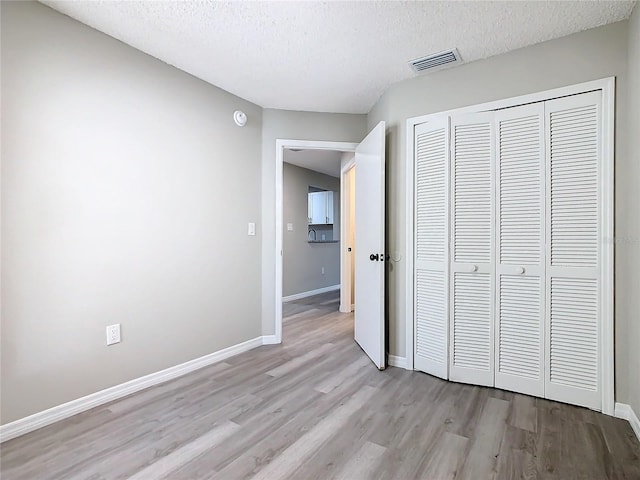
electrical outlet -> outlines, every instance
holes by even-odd
[[[121,339],[120,328],[120,324],[115,324],[106,327],[107,346],[115,344],[120,343]]]
[[[287,223],[287,231],[293,231],[293,223]]]

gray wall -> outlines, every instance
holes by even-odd
[[[629,106],[629,141],[628,160],[617,176],[618,188],[623,188],[624,195],[618,198],[617,208],[620,212],[618,234],[622,236],[620,241],[616,243],[616,252],[619,259],[618,265],[625,264],[617,277],[617,300],[619,309],[617,313],[621,321],[627,321],[628,361],[628,376],[629,394],[619,400],[632,406],[636,415],[640,415],[640,298],[638,294],[640,290],[640,214],[637,209],[640,204],[640,29],[640,8],[637,3],[629,24],[628,46]],[[619,305],[624,302],[624,306]]]
[[[638,160],[627,155],[627,62],[628,22],[625,21],[575,34],[448,70],[418,77],[395,85],[388,89],[368,115],[368,124],[370,128],[381,120],[387,121],[387,243],[389,250],[405,258],[405,156],[405,120],[411,117],[545,90],[611,76],[617,76],[616,128],[616,236],[625,235],[638,230],[638,210],[624,207],[639,204],[636,190]],[[616,360],[617,398],[621,401],[629,400],[628,339],[631,326],[640,310],[640,298],[637,294],[638,244],[616,249]],[[400,261],[389,273],[389,320],[390,354],[405,356],[405,321],[406,261]],[[636,284],[627,281],[633,274]],[[628,172],[637,172],[634,178]]]
[[[274,334],[275,140],[279,138],[359,142],[379,120],[387,120],[387,245],[399,262],[390,264],[388,292],[391,354],[404,356],[405,232],[405,120],[409,117],[519,95],[613,75],[617,76],[616,197],[616,327],[617,399],[640,411],[639,299],[640,219],[634,206],[639,204],[640,138],[625,133],[640,131],[640,14],[637,7],[630,23],[621,22],[397,84],[382,96],[368,116],[265,110],[184,73],[36,3],[2,2],[2,87],[2,221],[1,418],[4,423],[96,391],[177,364],[263,334]],[[123,343],[104,347],[105,325],[122,323]],[[241,108],[249,115],[248,125],[241,129],[232,124],[231,114]],[[246,236],[246,224],[254,220],[258,225],[256,238]]]
[[[275,173],[276,139],[313,140],[347,142],[359,142],[365,137],[367,119],[365,115],[304,112],[269,109],[263,109],[262,157],[262,284],[262,311],[263,335],[275,334],[275,264],[274,260],[275,246]]]
[[[2,2],[1,47],[2,69],[2,324],[1,416],[2,424],[125,381],[199,357],[260,335],[260,207],[261,109],[37,3]],[[122,323],[122,344],[105,347],[105,325]],[[235,109],[244,109],[250,120],[245,128],[236,127],[231,117]],[[258,236],[246,236],[249,221],[258,222]]]
[[[308,214],[307,203],[309,185],[334,192],[334,223],[336,238],[339,239],[340,231],[340,179],[290,164],[284,162],[283,175],[284,179],[283,186],[283,296],[300,293],[340,284],[340,243],[331,243],[321,244],[308,242]],[[287,223],[293,223],[294,231],[287,231]],[[318,238],[325,232],[317,228]],[[321,273],[324,266],[325,274]]]

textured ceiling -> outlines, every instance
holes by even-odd
[[[341,163],[343,152],[322,150],[299,150],[297,151],[288,149],[284,151],[283,160],[288,163],[304,168],[322,173],[334,177],[340,177]]]
[[[357,113],[367,113],[388,86],[415,75],[406,63],[412,59],[456,47],[465,63],[587,29],[629,18],[634,1],[511,1],[503,2],[465,1],[401,2],[397,1],[369,2],[306,2],[128,1],[70,1],[42,0],[45,4],[159,59],[263,107],[298,110]]]

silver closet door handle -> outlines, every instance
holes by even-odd
[[[517,272],[520,274],[524,274],[525,272],[525,268],[521,266],[517,268]]]
[[[477,272],[478,268],[478,266],[476,265],[472,265],[470,268],[470,272],[472,273]]]

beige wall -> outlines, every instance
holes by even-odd
[[[370,128],[381,120],[387,121],[387,244],[389,250],[404,258],[406,240],[405,235],[405,122],[407,118],[545,90],[611,76],[617,76],[616,133],[616,236],[638,232],[638,209],[619,208],[625,205],[638,205],[637,182],[638,160],[626,154],[627,110],[627,22],[620,22],[536,45],[484,60],[402,82],[389,88],[367,116]],[[627,336],[640,308],[640,298],[637,294],[638,246],[634,244],[618,248],[616,258],[616,357],[617,397],[620,402],[629,398],[629,381]],[[389,320],[390,354],[405,356],[405,320],[406,262],[402,261],[389,273]],[[635,285],[626,281],[635,275]],[[633,180],[629,172],[637,172]]]
[[[366,115],[304,112],[269,109],[263,109],[262,157],[262,223],[263,227],[262,246],[262,311],[263,335],[275,334],[275,173],[276,139],[312,140],[344,142],[359,142],[365,137],[367,119]]]
[[[620,213],[618,233],[622,240],[616,243],[618,263],[622,268],[617,277],[617,304],[625,303],[618,311],[621,321],[627,321],[628,361],[628,379],[629,391],[628,395],[618,400],[624,403],[630,403],[636,414],[640,416],[640,236],[640,213],[637,208],[640,204],[640,8],[637,3],[629,23],[628,52],[629,95],[628,100],[629,123],[628,127],[629,141],[628,159],[616,177],[618,188],[624,188],[624,195],[618,197],[617,209]]]
[[[305,292],[340,284],[340,243],[308,243],[308,193],[309,185],[334,192],[334,223],[336,239],[340,237],[340,179],[284,162],[283,176],[283,296]],[[322,233],[328,234],[329,230],[321,230],[317,227],[318,241]],[[293,223],[293,231],[287,231],[287,223]]]
[[[2,2],[2,91],[2,385],[2,424],[99,390],[169,367],[261,335],[260,308],[260,207],[261,109],[37,3]],[[105,347],[105,325],[122,323],[122,344]],[[235,109],[244,109],[250,120],[245,128],[236,127],[231,117]],[[247,222],[258,222],[258,236],[247,237]]]

